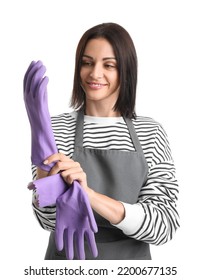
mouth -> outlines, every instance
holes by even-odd
[[[107,85],[108,84],[97,83],[91,82],[87,82],[87,85],[92,89],[100,89]]]

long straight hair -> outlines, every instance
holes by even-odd
[[[121,26],[115,23],[104,23],[95,26],[86,31],[81,38],[78,44],[76,52],[75,60],[75,64],[74,81],[71,102],[70,106],[76,109],[83,108],[85,111],[85,95],[83,90],[81,86],[81,80],[80,73],[82,64],[82,60],[85,49],[87,44],[89,40],[93,39],[102,38],[106,39],[111,45],[113,49],[117,62],[117,69],[119,76],[120,85],[119,90],[119,95],[115,105],[114,106],[114,110],[120,112],[121,115],[129,118],[136,117],[135,106],[136,98],[137,76],[137,56],[134,44],[128,32]]]

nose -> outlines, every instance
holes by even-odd
[[[91,70],[90,77],[94,79],[99,79],[103,78],[104,75],[103,70],[101,66],[101,65],[96,64]]]

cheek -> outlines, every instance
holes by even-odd
[[[87,77],[88,73],[89,72],[85,69],[81,68],[80,73],[81,80],[83,80]]]
[[[113,86],[117,88],[120,86],[119,78],[118,75],[114,77],[113,78]]]

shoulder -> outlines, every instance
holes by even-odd
[[[142,116],[137,116],[136,118],[132,120],[135,128],[138,135],[147,135],[151,136],[155,138],[159,138],[163,139],[167,141],[167,134],[162,124],[154,119],[150,117]]]
[[[64,113],[62,113],[51,117],[52,124],[67,123],[72,123],[76,121],[76,112],[72,111],[74,112]]]
[[[141,116],[137,116],[134,120],[133,118],[132,121],[136,129],[141,129],[139,128],[146,130],[150,130],[150,129],[158,131],[159,130],[164,130],[162,125],[160,124],[162,123],[160,123],[154,119],[150,117]]]
[[[156,127],[160,127],[162,125],[159,122],[154,119],[150,117],[144,116],[138,116],[134,119],[132,119],[133,122],[135,126],[143,125],[146,126]]]
[[[52,128],[54,132],[54,134],[60,134],[62,135],[67,133],[74,133],[76,125],[76,120],[73,115],[72,113],[63,113],[51,117],[51,122]]]
[[[149,163],[150,166],[163,162],[172,162],[172,157],[170,145],[168,137],[163,127],[159,122],[152,118],[148,117],[137,117],[134,121],[133,119],[134,126],[145,153],[148,153],[148,159],[150,155],[150,154],[149,154],[151,150],[151,161]]]

